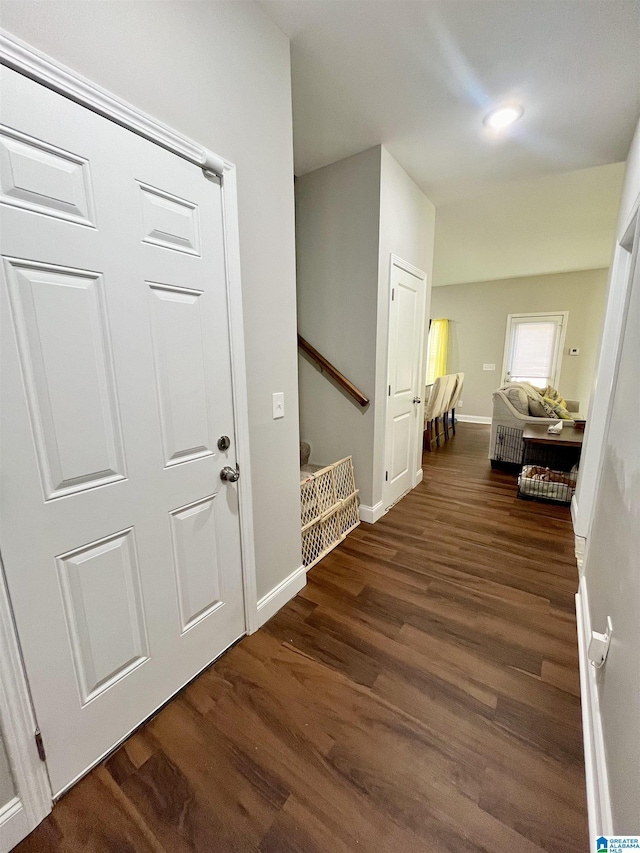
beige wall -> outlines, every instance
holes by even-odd
[[[503,360],[507,315],[513,313],[568,311],[569,315],[559,385],[559,390],[564,397],[580,401],[580,412],[586,414],[593,384],[596,361],[604,316],[607,276],[607,269],[585,271],[456,285],[434,288],[432,295],[431,318],[444,317],[450,319],[448,372],[465,372],[465,386],[462,394],[463,406],[459,410],[459,415],[491,417],[492,411],[491,393],[502,384],[501,368]],[[580,356],[567,356],[570,347],[580,347]],[[482,370],[485,363],[496,365],[495,372]]]
[[[289,42],[257,3],[108,1],[80,2],[33,2],[27,0],[0,5],[2,27],[233,162],[238,166],[239,219],[246,343],[258,596],[262,597],[300,565],[298,426],[292,130]],[[272,392],[284,391],[286,418],[272,420]]]

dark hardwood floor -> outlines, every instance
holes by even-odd
[[[136,851],[229,851],[271,853],[399,853],[460,851],[584,853],[588,848],[574,606],[577,579],[568,509],[516,500],[515,476],[491,470],[487,459],[488,427],[462,424],[446,446],[425,456],[424,482],[374,526],[364,524],[310,573],[306,589],[255,635],[240,642],[56,804],[52,814],[17,850],[21,851]]]

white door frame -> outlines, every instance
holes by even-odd
[[[393,268],[397,267],[412,275],[423,282],[425,287],[424,306],[424,317],[420,329],[419,357],[420,359],[418,393],[421,401],[418,406],[417,415],[419,425],[423,422],[425,401],[424,392],[426,369],[426,356],[425,345],[426,341],[425,328],[429,302],[427,288],[428,290],[427,274],[423,271],[391,252],[389,266],[387,303],[386,360],[385,386],[388,381],[389,365],[389,343]],[[422,461],[422,430],[418,430],[416,434],[416,463],[412,472],[411,489],[415,488],[423,478]],[[384,458],[386,463],[387,455],[387,421],[389,400],[385,389],[384,398],[385,402],[384,411],[385,436],[384,445]],[[389,507],[388,495],[388,484],[385,480],[383,469],[382,491],[383,497],[382,506],[384,512]]]
[[[238,464],[242,475],[238,483],[242,568],[246,632],[252,634],[259,626],[254,545],[248,407],[240,263],[236,168],[234,164],[208,150],[7,32],[0,29],[0,63],[24,75],[181,157],[216,175],[221,179],[233,401]],[[51,791],[44,767],[34,752],[34,717],[1,566],[0,568],[0,699],[8,699],[5,737],[10,761],[14,769],[25,814],[32,830],[51,808]],[[4,808],[0,813],[0,828],[3,817]],[[4,819],[13,819],[13,812]]]
[[[14,798],[8,804],[0,804],[0,853],[6,853],[39,824],[52,809],[52,793],[45,764],[39,759],[35,739],[36,723],[14,625],[12,612],[2,566],[0,561],[0,711],[0,726],[16,789]]]
[[[501,378],[501,383],[504,384],[509,360],[509,351],[511,339],[512,325],[513,318],[541,318],[551,316],[562,316],[563,318],[560,335],[556,342],[556,352],[554,358],[554,364],[555,366],[552,384],[557,389],[561,370],[569,311],[545,311],[527,313],[523,312],[508,314],[507,319]]]

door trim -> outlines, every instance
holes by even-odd
[[[421,327],[419,348],[420,360],[418,391],[421,401],[417,409],[418,424],[423,423],[424,413],[424,391],[426,368],[426,359],[425,344],[426,340],[425,329],[428,304],[428,281],[426,273],[393,253],[390,253],[387,300],[386,361],[385,385],[388,381],[389,371],[389,343],[393,268],[396,267],[410,274],[424,283],[424,308],[425,320]],[[412,473],[410,490],[416,487],[422,478],[422,429],[416,432],[416,464]],[[385,469],[387,462],[387,433],[388,397],[385,390],[384,419],[384,453]],[[382,505],[386,510],[390,506],[388,498],[388,485],[384,478],[385,474],[383,469],[382,474],[382,490],[383,498]],[[403,494],[398,500],[402,500]]]
[[[9,850],[38,825],[52,809],[52,794],[45,763],[40,760],[35,743],[36,722],[24,670],[3,568],[0,561],[0,704],[1,714],[0,725],[16,789],[16,797],[0,810],[0,851]]]
[[[0,29],[0,63],[26,76],[202,168],[205,174],[213,173],[221,178],[225,258],[233,401],[238,464],[242,475],[238,483],[242,573],[246,633],[253,633],[260,625],[258,608],[254,544],[248,406],[240,261],[236,166],[230,161],[217,155],[7,32]],[[37,757],[33,761],[35,720],[2,570],[0,570],[0,696],[8,710],[5,735],[23,806],[34,828],[51,809],[51,790],[44,765]]]
[[[560,378],[569,311],[545,311],[543,312],[525,312],[511,313],[507,315],[501,379],[501,386],[505,384],[505,380],[509,359],[509,351],[513,318],[534,317],[562,316],[563,320],[554,360],[555,368],[552,385],[557,389]]]

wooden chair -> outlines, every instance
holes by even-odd
[[[447,377],[438,377],[431,387],[431,391],[425,407],[424,422],[424,443],[427,451],[432,451],[434,424],[435,422],[435,433],[436,443],[439,448],[440,442],[440,435],[437,422],[443,412],[442,408],[445,402],[448,384]]]
[[[444,415],[445,423],[445,432],[446,438],[448,438],[449,432],[449,418],[450,416],[451,429],[454,435],[456,431],[455,426],[455,409],[461,396],[464,379],[464,373],[458,373],[454,375],[456,380],[453,391],[452,396],[448,404],[447,409]]]

